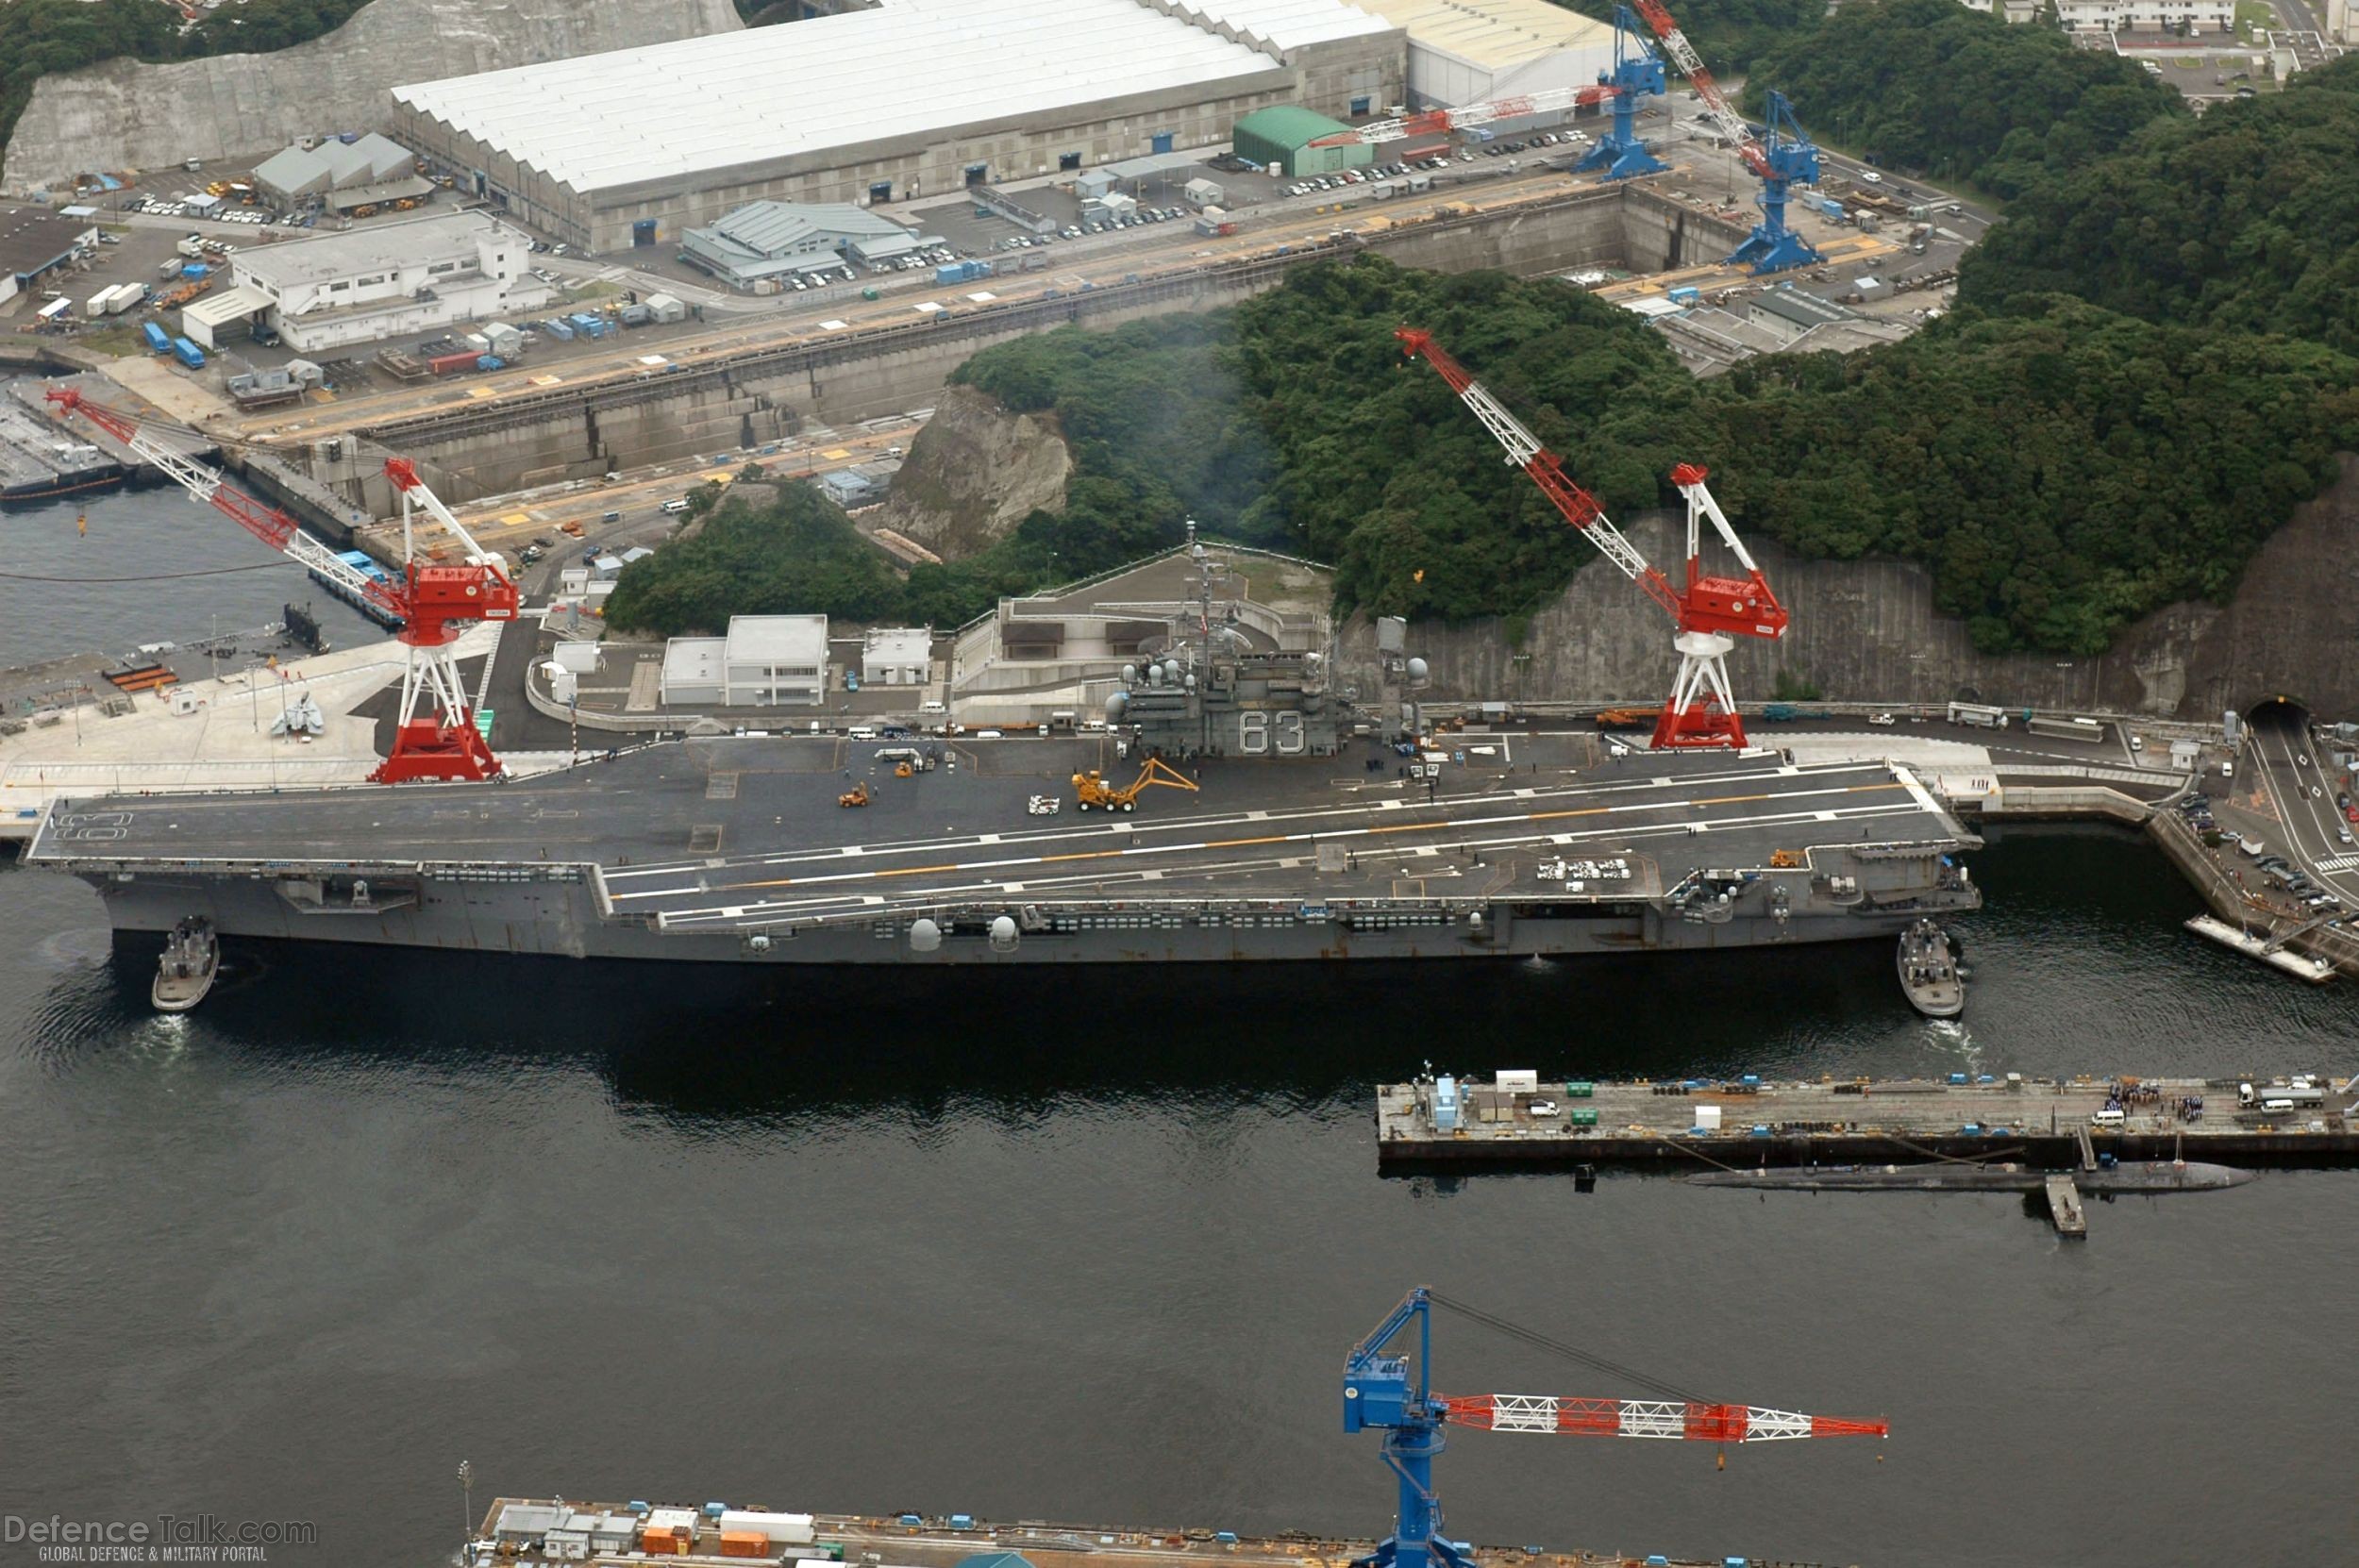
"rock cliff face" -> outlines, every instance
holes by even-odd
[[[2341,479],[2268,540],[2228,604],[2179,603],[2142,619],[2101,657],[1986,656],[1974,652],[1963,623],[1933,610],[1929,575],[1911,564],[1882,559],[1851,562],[1797,559],[1763,541],[1751,545],[1792,618],[1787,637],[1775,646],[1741,642],[1729,662],[1740,699],[1766,698],[1781,672],[1821,688],[1830,700],[1942,702],[1956,699],[2204,719],[2283,693],[2334,717],[2359,714],[2359,459],[2346,459]],[[1412,626],[1409,649],[1429,660],[1435,698],[1662,701],[1675,666],[1667,617],[1617,574],[1593,561],[1513,646],[1500,621]],[[1678,519],[1659,515],[1628,530],[1655,561],[1671,561],[1683,546]],[[1374,669],[1373,625],[1356,615],[1341,630],[1340,661],[1347,668]]]
[[[949,386],[937,398],[934,416],[918,436],[894,483],[878,525],[907,536],[948,559],[972,555],[1010,532],[1034,509],[1056,510],[1063,505],[1072,457],[1052,418],[1009,412],[993,399],[966,386]]]
[[[1766,699],[1782,673],[1837,700],[1939,703],[1954,699],[2205,719],[2284,693],[2326,715],[2359,717],[2359,458],[2347,458],[2339,482],[2282,526],[2256,556],[2228,604],[2176,604],[2137,622],[2102,657],[1987,656],[1974,651],[1963,622],[1934,611],[1930,575],[1915,565],[1887,559],[1844,562],[1793,558],[1765,540],[1750,543],[1792,619],[1787,637],[1775,646],[1742,642],[1729,659],[1740,699]],[[1591,562],[1513,643],[1501,621],[1412,626],[1409,650],[1429,660],[1434,699],[1661,703],[1676,664],[1669,622],[1658,607],[1602,562]],[[970,388],[948,388],[895,485],[887,524],[949,557],[971,552],[1008,530],[1034,507],[1059,508],[1071,469],[1070,453],[1051,422],[1012,414]],[[1373,689],[1376,658],[1372,622],[1355,615],[1339,627],[1339,661],[1348,677]],[[1684,545],[1678,515],[1640,517],[1627,529],[1653,560],[1672,562]]]
[[[741,25],[730,0],[373,0],[338,30],[307,44],[267,55],[234,55],[156,66],[123,59],[42,79],[8,144],[0,182],[20,191],[95,170],[170,168],[184,159],[268,155],[305,134],[381,126],[393,86],[738,29]]]

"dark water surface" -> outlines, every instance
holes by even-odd
[[[1978,972],[1966,1027],[1926,1025],[1900,1004],[1883,945],[1553,968],[1330,966],[801,977],[231,945],[240,974],[186,1020],[147,1013],[148,944],[111,958],[93,894],[46,874],[0,872],[0,1243],[8,1510],[317,1519],[327,1546],[274,1560],[427,1563],[456,1536],[460,1458],[490,1491],[1266,1529],[1380,1533],[1393,1499],[1372,1439],[1339,1434],[1342,1356],[1409,1284],[1422,1282],[1711,1396],[1893,1421],[1893,1440],[1739,1449],[1720,1475],[1704,1446],[1460,1433],[1440,1469],[1452,1531],[1481,1541],[1876,1563],[2346,1562],[2351,1445],[2336,1389],[2351,1335],[2359,1183],[2346,1174],[2276,1175],[2229,1193],[2092,1205],[2092,1240],[2066,1246],[2015,1197],[1758,1195],[1613,1177],[1585,1198],[1556,1176],[1379,1180],[1368,1087],[1420,1065],[1565,1073],[2230,1070],[2359,1064],[2348,996],[2297,986],[2180,932],[2191,897],[2129,836],[2016,828],[1977,859],[1993,905],[1964,932]],[[1446,1317],[1437,1381],[1453,1393],[1637,1393]]]
[[[2014,1196],[1749,1194],[1613,1176],[1585,1197],[1559,1176],[1379,1180],[1369,1087],[1435,1065],[1580,1074],[2359,1070],[2359,1008],[2344,988],[2306,989],[2181,931],[2196,901],[2160,859],[2126,834],[2016,828],[1974,859],[1992,906],[1963,929],[1977,974],[1964,1027],[1909,1014],[1884,944],[1553,967],[1329,965],[767,976],[677,968],[229,945],[234,973],[187,1019],[148,1012],[152,940],[112,954],[96,896],[77,883],[0,863],[0,1514],[315,1520],[324,1545],[270,1561],[427,1565],[458,1538],[460,1460],[475,1462],[478,1507],[495,1492],[1230,1528],[1380,1534],[1394,1500],[1373,1437],[1340,1434],[1341,1359],[1408,1286],[1419,1281],[1707,1396],[1893,1421],[1893,1440],[1743,1448],[1719,1474],[1706,1446],[1459,1433],[1439,1471],[1451,1533],[1483,1542],[1878,1564],[2349,1563],[2348,1359],[2359,1323],[2359,1174],[2273,1175],[2228,1193],[2091,1205],[2091,1240],[2066,1246]],[[305,579],[264,571],[139,588],[0,583],[0,663],[259,624]],[[0,571],[99,576],[266,560],[228,521],[157,492],[94,501],[87,539],[61,509],[0,516]],[[1436,1381],[1452,1393],[1641,1393],[1444,1317]]]

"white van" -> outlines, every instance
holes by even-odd
[[[2126,1121],[2126,1114],[2122,1109],[2107,1108],[2098,1110],[2090,1116],[2090,1125],[2094,1127],[2102,1128],[2122,1126]]]
[[[689,509],[689,503],[684,499],[676,498],[662,503],[661,509],[663,513],[676,515],[687,512]]]
[[[878,731],[875,726],[866,725],[858,725],[850,727],[847,732],[848,738],[854,741],[873,741],[878,739]]]
[[[919,711],[922,715],[936,716],[945,714],[947,710],[945,703],[938,700],[929,700],[921,703]]]

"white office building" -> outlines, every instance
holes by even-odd
[[[864,684],[882,686],[912,686],[925,684],[930,677],[931,633],[929,627],[873,627],[864,635],[862,660],[862,677]]]
[[[233,285],[265,302],[264,317],[292,348],[313,353],[534,309],[553,298],[553,291],[532,275],[528,237],[483,213],[458,213],[384,225],[239,252],[232,262]]]
[[[660,689],[664,706],[744,707],[816,706],[824,699],[827,667],[828,619],[823,615],[744,615],[731,618],[726,638],[674,638],[667,641]]]
[[[2057,0],[2058,20],[2067,31],[2101,33],[2176,30],[2183,22],[2190,25],[2197,36],[2232,34],[2234,15],[2234,0]]]

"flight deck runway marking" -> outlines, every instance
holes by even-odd
[[[1034,833],[998,834],[997,841],[1012,844],[1067,842],[1083,836],[1200,831],[1254,820],[1255,815],[1274,821],[1296,822],[1407,809],[1412,804],[1424,810],[1450,810],[1497,803],[1499,796],[1477,792],[1428,802],[1406,802],[1397,798],[1243,812],[1226,812],[1063,828],[1044,828]],[[1573,796],[1654,795],[1656,787],[1677,782],[1665,775],[1604,782],[1593,776],[1537,792],[1540,799],[1559,799]],[[786,865],[808,859],[838,859],[848,851],[837,846],[813,846],[735,858],[732,863],[748,867]],[[850,852],[875,857],[916,853],[938,853],[945,846],[940,838],[859,845]],[[1848,762],[1817,769],[1817,776],[1831,779],[1846,774],[1872,773],[1887,780],[1893,776],[1883,764]],[[677,863],[661,862],[611,870],[614,879],[661,876],[677,869]],[[1729,784],[1774,779],[1792,770],[1765,768],[1730,771],[1721,776]],[[1644,803],[1646,809],[1659,809],[1671,804],[1656,798]]]
[[[815,892],[802,898],[768,900],[740,907],[745,915],[725,918],[714,906],[659,911],[658,918],[669,928],[711,924],[722,919],[796,917],[825,921],[832,914],[855,915],[872,912],[888,902],[875,895]],[[1126,883],[1160,881],[1172,875],[1234,875],[1306,862],[1297,858],[1230,861],[1213,866],[1179,868],[1172,872],[1143,868],[1105,876],[1035,878],[1023,885],[1033,895],[1049,895],[1052,890],[1107,888]],[[1523,848],[1584,837],[1602,840],[1613,836],[1633,844],[1653,838],[1684,836],[1684,825],[1665,825],[1630,830],[1592,830],[1585,834],[1477,841],[1451,846],[1489,850]],[[1896,803],[1846,808],[1837,820],[1865,822],[1917,814],[1908,804]],[[919,896],[930,901],[1000,891],[1001,883],[980,880],[923,889]],[[1766,815],[1722,825],[1729,826],[1773,827],[1816,820],[1822,813],[1801,812]],[[1441,848],[1429,843],[1364,852],[1375,859],[1424,859],[1440,856]]]
[[[831,883],[960,874],[971,875],[1023,866],[1139,857],[1162,857],[1295,842],[1380,837],[1423,831],[1461,830],[1607,815],[1621,811],[1660,809],[1660,802],[1648,805],[1614,805],[1505,815],[1451,822],[1368,825],[1351,828],[1087,851],[828,874],[812,876],[760,879],[720,884],[711,891],[812,886]],[[1851,794],[1908,791],[1907,784],[1890,779],[1883,783],[1834,787],[1829,790],[1712,797],[1694,801],[1696,806],[1749,804],[1771,800],[1799,800],[1811,794]],[[677,896],[687,890],[675,887],[612,895],[616,901]],[[1708,825],[1721,829],[1754,825],[1746,819]],[[1787,820],[1800,820],[1801,813],[1791,813]]]

